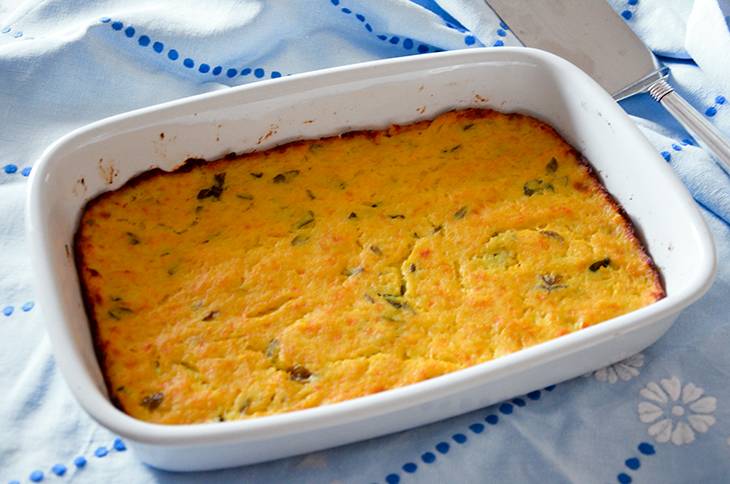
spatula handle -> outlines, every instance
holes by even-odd
[[[650,86],[648,90],[654,99],[660,102],[674,118],[678,120],[693,137],[698,140],[700,144],[714,155],[726,171],[730,174],[730,145],[720,132],[683,98],[664,80],[659,80]]]

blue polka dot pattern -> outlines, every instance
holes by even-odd
[[[403,471],[407,473],[415,473],[417,469],[417,465],[415,463],[409,462],[402,466]]]
[[[421,455],[421,459],[424,463],[428,464],[433,463],[436,459],[436,455],[431,452],[425,452],[425,453]]]
[[[2,311],[5,316],[9,316],[13,314],[14,308],[13,306],[5,306]]]
[[[498,40],[494,42],[493,46],[496,47],[504,46],[504,42],[502,40]]]
[[[32,169],[33,168],[29,166],[22,169],[21,173],[24,177],[28,177],[30,174]]]
[[[620,473],[617,477],[618,482],[622,484],[628,484],[632,482],[632,478],[628,475],[624,473]]]
[[[463,444],[468,440],[466,436],[463,434],[459,433],[452,435],[452,438],[456,443]]]
[[[51,469],[54,474],[58,476],[62,476],[66,473],[67,469],[68,468],[64,465],[59,463],[60,464],[55,464]]]
[[[655,449],[653,445],[649,443],[643,442],[639,444],[637,448],[640,453],[647,456],[656,454],[655,453]]]
[[[206,74],[210,73],[214,76],[220,75],[224,69],[222,66],[217,66],[212,69],[210,63],[197,63],[193,57],[185,57],[182,62],[182,66],[200,74]],[[133,38],[137,32],[133,26],[124,26],[123,22],[119,21],[112,21],[109,17],[104,17],[99,21],[102,23],[109,23],[114,31],[122,31],[127,38]],[[137,38],[137,42],[140,47],[146,47],[152,44],[152,49],[157,53],[162,53],[165,49],[164,43],[159,41],[154,41],[147,35],[141,35]],[[169,60],[174,61],[178,60],[181,56],[178,50],[172,48],[167,51],[167,56]],[[235,77],[238,73],[238,69],[232,68],[226,69],[226,73],[229,78]],[[281,72],[273,70],[270,74],[272,78],[282,77]],[[263,78],[265,75],[265,69],[259,68],[256,70],[262,74],[256,78]],[[362,21],[364,21],[364,16],[360,15]],[[332,2],[334,6],[340,3],[336,3]],[[199,69],[194,69],[197,64]]]
[[[504,30],[500,28],[500,29],[497,30],[497,35],[501,37],[505,37],[507,35],[505,30]]]
[[[476,38],[472,35],[467,35],[464,39],[465,44],[468,45],[474,45],[476,42]]]
[[[7,26],[3,28],[1,32],[4,34],[10,32],[11,28],[12,27]]]
[[[710,117],[714,117],[718,112],[720,107],[726,104],[726,99],[724,95],[719,95],[714,98],[714,105],[707,107],[704,112],[706,116]]]
[[[469,426],[469,428],[473,433],[478,434],[482,433],[484,429],[485,428],[483,424],[479,423],[474,423]]]
[[[383,42],[387,42],[395,46],[400,45],[406,50],[412,50],[415,44],[412,39],[404,39],[401,43],[401,37],[382,33],[375,36]],[[363,27],[369,34],[375,31],[364,14],[355,12],[349,7],[344,6],[338,9],[342,13],[349,16],[354,13],[354,17]],[[417,53],[437,52],[442,50],[435,47],[431,47],[425,44],[421,44],[417,49]],[[333,6],[337,7],[341,5],[341,0],[331,0],[330,2]],[[476,43],[476,39],[471,35],[472,39],[470,42],[465,38],[466,45],[472,45]],[[452,28],[457,28],[448,24],[446,24]],[[458,30],[465,31],[463,28]]]
[[[504,403],[499,406],[499,411],[504,414],[507,415],[511,414],[513,411],[513,405],[509,403]]]
[[[109,452],[107,448],[103,446],[99,447],[95,450],[94,455],[99,458],[102,458],[107,456]]]
[[[396,474],[389,474],[385,479],[388,484],[398,484],[400,481],[400,477]]]
[[[244,76],[251,74],[252,70],[251,68],[245,68],[241,70],[241,75]]]
[[[80,469],[85,467],[87,463],[87,462],[86,458],[82,456],[79,456],[75,458],[73,462],[75,467],[76,467]]]
[[[6,164],[3,168],[6,174],[11,174],[16,173],[18,169],[17,165],[13,164]]]
[[[659,154],[665,159],[665,161],[669,162],[671,159],[671,153],[667,151],[663,151]]]
[[[624,19],[629,20],[631,19],[633,15],[631,11],[627,10],[623,10],[621,13],[621,15]]]
[[[523,407],[527,406],[527,399],[518,396],[511,401],[514,403],[504,402],[497,406],[498,410],[505,415],[510,415],[514,413],[514,404],[518,407]],[[446,441],[439,441],[435,446],[435,450],[439,453],[443,455],[447,454],[452,447]],[[420,457],[421,461],[426,464],[433,464],[437,459],[436,453],[431,452],[425,452]],[[485,429],[485,425],[479,422],[468,425],[470,431],[478,435],[483,433]],[[412,474],[417,472],[418,466],[412,462],[407,462],[400,468],[405,472]],[[468,440],[467,436],[462,433],[457,433],[452,435],[451,439],[458,444],[465,444]],[[491,425],[497,425],[500,419],[498,415],[493,413],[485,416],[485,421]],[[527,393],[526,398],[533,401],[541,400],[541,391],[537,390]],[[556,387],[556,385],[550,385],[543,390],[552,392]],[[629,464],[631,459],[626,461],[627,467],[633,469]],[[388,474],[385,478],[387,483],[389,476],[398,474]],[[643,443],[640,445],[651,445]]]
[[[258,78],[263,78],[265,74],[265,73],[264,69],[260,68],[258,68],[254,70],[254,76]]]
[[[638,0],[628,0],[627,3],[632,6],[634,6],[638,4]]]
[[[639,457],[633,456],[626,459],[624,462],[625,467],[630,471],[638,471],[641,467],[641,461]],[[653,445],[647,442],[641,442],[637,447],[638,452],[645,456],[650,456],[655,454],[655,449]],[[634,480],[630,475],[625,472],[621,472],[617,474],[617,479],[619,483],[630,483]]]
[[[44,473],[39,470],[35,470],[29,475],[29,479],[34,482],[39,482],[43,480],[44,478]]]
[[[123,441],[119,438],[115,438],[113,442],[113,447],[116,451],[121,452],[126,451],[126,446]]]

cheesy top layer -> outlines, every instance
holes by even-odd
[[[76,242],[78,266],[103,371],[113,400],[128,414],[146,421],[172,424],[232,420],[274,414],[334,403],[414,383],[484,362],[627,313],[664,297],[659,277],[628,221],[580,157],[553,129],[531,117],[485,110],[447,112],[430,121],[285,145],[271,150],[190,165],[174,172],[153,171],[91,201],[83,214]]]

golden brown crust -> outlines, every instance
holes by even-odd
[[[129,331],[128,329],[120,329],[116,321],[120,318],[117,315],[111,321],[104,312],[108,307],[110,294],[108,287],[97,284],[97,278],[105,278],[110,272],[108,266],[102,274],[90,263],[90,256],[97,262],[109,264],[108,257],[95,252],[99,248],[99,242],[113,244],[118,242],[104,238],[102,234],[106,231],[122,230],[120,227],[127,226],[120,222],[121,218],[112,213],[114,210],[134,208],[134,203],[125,196],[138,192],[144,194],[153,186],[159,189],[166,183],[174,184],[176,179],[181,179],[181,183],[198,183],[188,179],[205,173],[207,177],[225,170],[235,173],[234,166],[241,172],[246,172],[254,179],[270,179],[270,173],[264,176],[263,171],[259,174],[256,170],[272,166],[291,166],[291,160],[299,160],[297,163],[307,163],[307,156],[299,158],[301,152],[315,148],[333,149],[334,146],[343,147],[342,143],[351,143],[352,146],[362,146],[362,143],[370,143],[374,149],[379,146],[397,146],[398,140],[413,136],[413,133],[430,133],[429,142],[441,142],[440,134],[431,133],[428,130],[449,129],[448,126],[458,126],[465,133],[473,128],[486,132],[490,129],[502,130],[502,133],[512,125],[527,136],[534,136],[537,141],[547,143],[546,146],[552,146],[550,149],[559,157],[561,174],[564,169],[566,174],[574,178],[572,185],[560,189],[541,179],[535,192],[538,193],[538,198],[530,198],[533,191],[531,188],[528,195],[527,182],[524,188],[525,196],[534,202],[540,198],[540,194],[549,185],[550,191],[571,191],[588,200],[597,193],[609,208],[607,211],[618,215],[620,220],[612,222],[607,219],[604,231],[610,229],[612,223],[616,230],[620,226],[626,240],[621,250],[634,251],[641,263],[634,264],[632,270],[640,270],[642,265],[652,277],[651,296],[646,301],[653,301],[665,297],[660,274],[631,222],[630,219],[619,203],[603,187],[598,176],[584,157],[567,143],[564,142],[552,127],[521,114],[503,114],[491,110],[469,109],[447,113],[432,121],[423,121],[406,126],[394,125],[382,130],[351,131],[337,136],[322,138],[318,140],[302,140],[284,144],[263,152],[241,154],[232,153],[218,160],[209,162],[200,159],[188,159],[179,167],[170,173],[159,169],[150,170],[131,179],[118,190],[107,192],[89,201],[84,209],[83,217],[74,239],[74,249],[84,303],[91,327],[96,353],[112,401],[119,408],[139,418],[167,423],[201,422],[218,412],[219,418],[243,418],[252,415],[255,416],[325,404],[414,382],[489,359],[597,322],[593,313],[585,322],[577,321],[572,329],[564,324],[550,323],[551,325],[543,327],[532,326],[516,322],[499,322],[500,318],[494,324],[494,328],[484,327],[478,331],[504,331],[505,333],[494,333],[496,338],[491,344],[487,340],[482,341],[484,334],[477,337],[483,346],[483,352],[480,354],[477,345],[468,350],[476,353],[465,353],[459,358],[459,351],[449,350],[448,340],[439,339],[436,335],[430,344],[432,345],[428,358],[396,356],[383,350],[361,361],[356,345],[351,349],[341,354],[346,355],[344,359],[334,359],[333,362],[321,361],[306,350],[306,346],[293,346],[290,331],[286,335],[289,339],[282,349],[284,361],[296,353],[300,355],[297,358],[309,358],[311,361],[306,366],[294,360],[285,364],[280,361],[272,367],[270,362],[277,360],[268,355],[262,363],[259,351],[270,352],[270,347],[262,348],[261,343],[247,343],[244,345],[238,362],[233,367],[228,367],[228,373],[236,368],[243,368],[246,375],[255,373],[257,376],[247,376],[246,378],[270,379],[270,380],[261,380],[270,386],[266,388],[280,388],[276,390],[272,402],[278,401],[274,397],[279,391],[290,392],[285,399],[292,399],[293,403],[288,407],[282,404],[273,405],[270,409],[258,402],[249,402],[246,398],[239,402],[247,391],[241,389],[234,405],[245,407],[245,413],[242,416],[233,416],[230,414],[230,406],[232,403],[227,404],[229,409],[224,412],[225,416],[221,416],[221,411],[207,408],[210,407],[210,399],[206,400],[204,396],[208,390],[199,389],[194,391],[180,382],[189,380],[187,373],[169,369],[170,364],[175,365],[192,366],[187,361],[165,360],[166,356],[160,352],[168,351],[159,338],[147,339],[143,350],[138,349],[134,351],[146,351],[151,348],[157,352],[156,364],[168,367],[160,370],[167,372],[162,375],[148,374],[136,367],[134,362],[130,362],[130,355],[125,353],[126,348],[119,348],[119,331]],[[300,325],[302,333],[298,336],[305,342],[318,334],[330,334],[327,338],[334,338],[334,343],[349,345],[354,344],[359,337],[358,335],[378,328],[377,331],[392,331],[392,327],[374,320],[367,326],[360,329],[360,333],[344,337],[338,323],[328,327],[326,322],[332,317],[330,313],[322,313],[320,317],[324,323],[318,326],[319,322],[313,321],[306,324],[295,317],[307,305],[306,302],[298,302],[288,312],[292,312],[292,319]],[[485,246],[514,243],[514,240],[522,240],[523,247],[538,249],[545,246],[546,241],[535,239],[535,233],[548,234],[549,239],[554,232],[545,228],[534,227],[528,214],[518,215],[511,225],[505,226],[505,229],[498,230],[485,242]],[[376,305],[364,312],[358,310],[349,317],[352,308],[356,308],[359,303],[353,300],[350,304],[354,305],[340,316],[351,322],[347,324],[357,324],[356,321],[359,319],[375,317],[369,314],[395,308],[400,312],[406,307],[406,318],[413,318],[418,311],[424,314],[423,318],[429,315],[426,307],[422,306],[422,302],[418,303],[416,299],[406,302],[403,298],[403,285],[401,285],[401,296],[393,296],[393,299],[387,299],[392,296],[388,294],[364,294],[371,302],[368,303]],[[126,371],[124,365],[135,373],[148,375],[148,378],[156,381],[155,385],[167,385],[163,404],[163,393],[151,387],[146,389],[146,396],[141,397],[144,388],[124,389],[124,385],[119,384],[121,371]],[[494,276],[479,272],[482,269],[471,267],[472,272],[465,272],[470,279],[467,282],[458,279],[464,278],[460,264],[473,264],[466,259],[456,263],[459,267],[453,270],[456,278],[456,287],[448,290],[458,290],[458,284],[461,284],[461,291],[466,291],[467,286],[470,292],[474,284],[478,286]],[[465,218],[483,217],[484,223],[490,223],[489,206],[483,202],[474,201],[471,208],[459,207],[449,217],[454,219],[463,219],[468,212],[469,216]],[[411,246],[409,255],[404,259],[403,265],[409,257],[419,264],[423,263],[425,268],[430,263],[427,261],[438,255],[439,246],[429,246],[424,243],[416,250],[418,240]],[[242,316],[230,317],[229,314],[224,321],[225,326],[209,326],[208,334],[219,333],[223,336],[228,334],[241,324],[248,327],[251,317],[246,311]],[[320,246],[325,247],[325,244],[333,250],[337,242],[347,238],[346,232],[350,229],[333,229],[331,234],[321,228],[316,229],[321,231],[316,234],[321,237]],[[477,292],[457,296],[464,300],[466,314],[481,314],[484,303]],[[330,390],[321,390],[319,394],[297,395],[297,392],[303,391],[296,384],[292,387],[292,382],[309,382],[313,371],[316,372],[317,384]],[[346,383],[360,372],[379,375],[368,387],[360,389],[352,389],[345,386],[353,383]],[[562,283],[561,276],[550,273],[541,274],[542,283],[548,286],[546,294],[566,286]],[[270,306],[272,301],[276,302],[281,295],[292,291],[283,286],[280,289],[281,293],[272,292],[270,296],[263,296],[259,302],[254,301],[248,304],[263,304],[262,314],[268,314],[267,304]],[[196,401],[194,410],[186,411],[177,400],[174,404],[167,401],[173,398],[183,398],[183,395]],[[441,293],[446,289],[433,286],[428,290],[428,284],[424,285],[423,295],[438,299],[445,295]],[[314,194],[307,189],[310,200],[301,201],[289,200],[285,203],[281,200],[277,204],[296,207],[303,203],[315,203]],[[276,326],[276,322],[265,323],[272,326],[264,331],[274,331],[272,334],[276,336],[268,344],[270,346],[276,341],[276,345],[280,344],[281,332],[278,333],[271,328]],[[354,195],[349,190],[343,193],[347,197],[339,202],[336,197],[332,199],[334,204],[351,203]],[[366,252],[370,250],[368,257],[373,257],[373,253],[381,258],[382,252],[377,246],[364,247],[362,250]],[[83,224],[95,219],[89,214],[96,214],[96,223],[104,226],[104,228],[86,227]],[[618,309],[618,306],[608,304],[605,317],[612,317]],[[192,364],[193,370],[188,371],[198,375],[209,374],[213,369],[206,371]],[[215,320],[220,312],[214,307],[202,321],[208,321],[208,317]],[[387,271],[388,267],[382,266],[379,285],[388,279]],[[405,217],[396,211],[383,218],[398,220]],[[336,259],[334,253],[329,259],[321,259],[323,264],[332,264]],[[121,270],[126,274],[126,268],[118,265],[118,261],[112,261],[112,264],[117,264],[112,272]],[[338,222],[335,219],[328,222],[325,217],[325,223],[316,227],[327,227]],[[178,197],[174,203],[191,203],[189,198]],[[428,166],[428,170],[437,170],[444,166],[443,163]],[[434,266],[434,268],[439,267],[439,274],[452,270],[446,266]],[[260,373],[262,365],[269,365],[266,371],[274,371],[274,373]],[[205,202],[193,200],[193,205],[200,204],[198,208],[208,210],[202,206]],[[368,229],[372,232],[383,222],[374,223]],[[351,274],[359,275],[364,270],[358,266]],[[339,368],[348,368],[348,377],[338,372],[341,371]],[[567,206],[554,214],[564,216],[559,214],[571,210]],[[200,190],[203,192],[207,190],[205,197],[216,194],[209,189]],[[441,209],[435,207],[424,212],[428,216],[430,210],[436,213]],[[545,294],[536,294],[537,301],[547,297]],[[367,268],[365,274],[375,274],[377,271],[373,266],[372,272]],[[342,290],[337,295],[340,298],[349,297]],[[459,150],[462,145],[453,145],[450,151]],[[400,368],[402,378],[398,374],[391,374],[395,369]],[[409,305],[421,304],[415,312]],[[442,324],[435,321],[425,323],[418,321],[418,324]],[[353,254],[348,255],[342,252],[338,257],[353,257]],[[404,248],[388,247],[396,252]],[[461,161],[463,163],[475,163],[475,160]],[[457,328],[450,328],[448,334],[452,334]],[[167,221],[162,219],[157,220],[158,225]],[[415,263],[411,262],[411,270],[415,271]],[[282,306],[286,307],[290,299],[286,299]],[[152,358],[152,355],[139,356],[140,358]],[[103,326],[99,318],[101,314],[104,318]],[[471,344],[468,336],[463,342]],[[565,176],[552,182],[556,183],[563,178],[569,179]],[[608,265],[599,265],[597,271]],[[277,160],[290,160],[283,164]],[[407,205],[399,204],[398,207],[407,208]],[[575,163],[576,170],[573,170],[571,163]],[[406,278],[407,274],[403,272],[403,275],[398,277]],[[435,234],[441,226],[433,229]],[[318,310],[309,307],[309,312]],[[252,230],[255,224],[245,230]],[[475,331],[478,325],[468,331]],[[341,351],[334,345],[333,350]],[[210,235],[202,243],[207,243]],[[175,405],[174,409],[169,408],[169,405]],[[104,279],[108,286],[110,280]],[[272,217],[278,216],[272,211]],[[360,253],[360,259],[366,256]],[[208,279],[209,275],[200,275]],[[310,222],[303,222],[306,227]],[[412,138],[410,144],[416,142]],[[197,223],[197,215],[193,224]],[[131,234],[135,240],[137,235]],[[128,250],[121,246],[120,250]],[[414,329],[416,321],[412,321]],[[318,329],[313,333],[315,325]],[[278,387],[270,387],[275,383]],[[445,148],[441,153],[447,153]],[[252,167],[249,174],[249,164]],[[310,168],[316,165],[306,165]],[[221,180],[221,190],[224,181]],[[420,287],[417,285],[411,291]],[[199,343],[204,346],[209,343]],[[441,218],[443,215],[434,215]],[[174,329],[178,332],[183,329]],[[346,338],[355,338],[351,341]],[[280,308],[282,304],[276,303]],[[458,232],[453,232],[458,237]],[[332,311],[337,311],[333,306]],[[581,170],[585,174],[580,175]],[[220,198],[220,192],[216,198]],[[150,269],[153,273],[156,269]],[[373,296],[378,298],[376,302]],[[415,238],[420,239],[420,235]],[[116,277],[126,277],[126,275]]]

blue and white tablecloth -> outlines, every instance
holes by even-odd
[[[623,362],[582,377],[443,422],[365,442],[265,464],[208,473],[173,474],[155,470],[140,463],[119,438],[93,423],[75,402],[57,370],[44,329],[42,308],[35,307],[27,246],[23,230],[27,179],[35,159],[50,142],[72,129],[105,116],[185,96],[319,68],[381,58],[483,46],[519,45],[512,33],[478,0],[241,0],[211,0],[204,2],[121,0],[0,0],[0,389],[0,482],[266,482],[714,482],[730,480],[730,179],[664,110],[643,94],[622,103],[663,157],[673,166],[701,206],[718,244],[720,265],[717,283],[703,299],[685,311],[670,332],[653,347]],[[673,70],[673,84],[709,120],[730,137],[730,3],[716,0],[610,0],[615,10]]]

